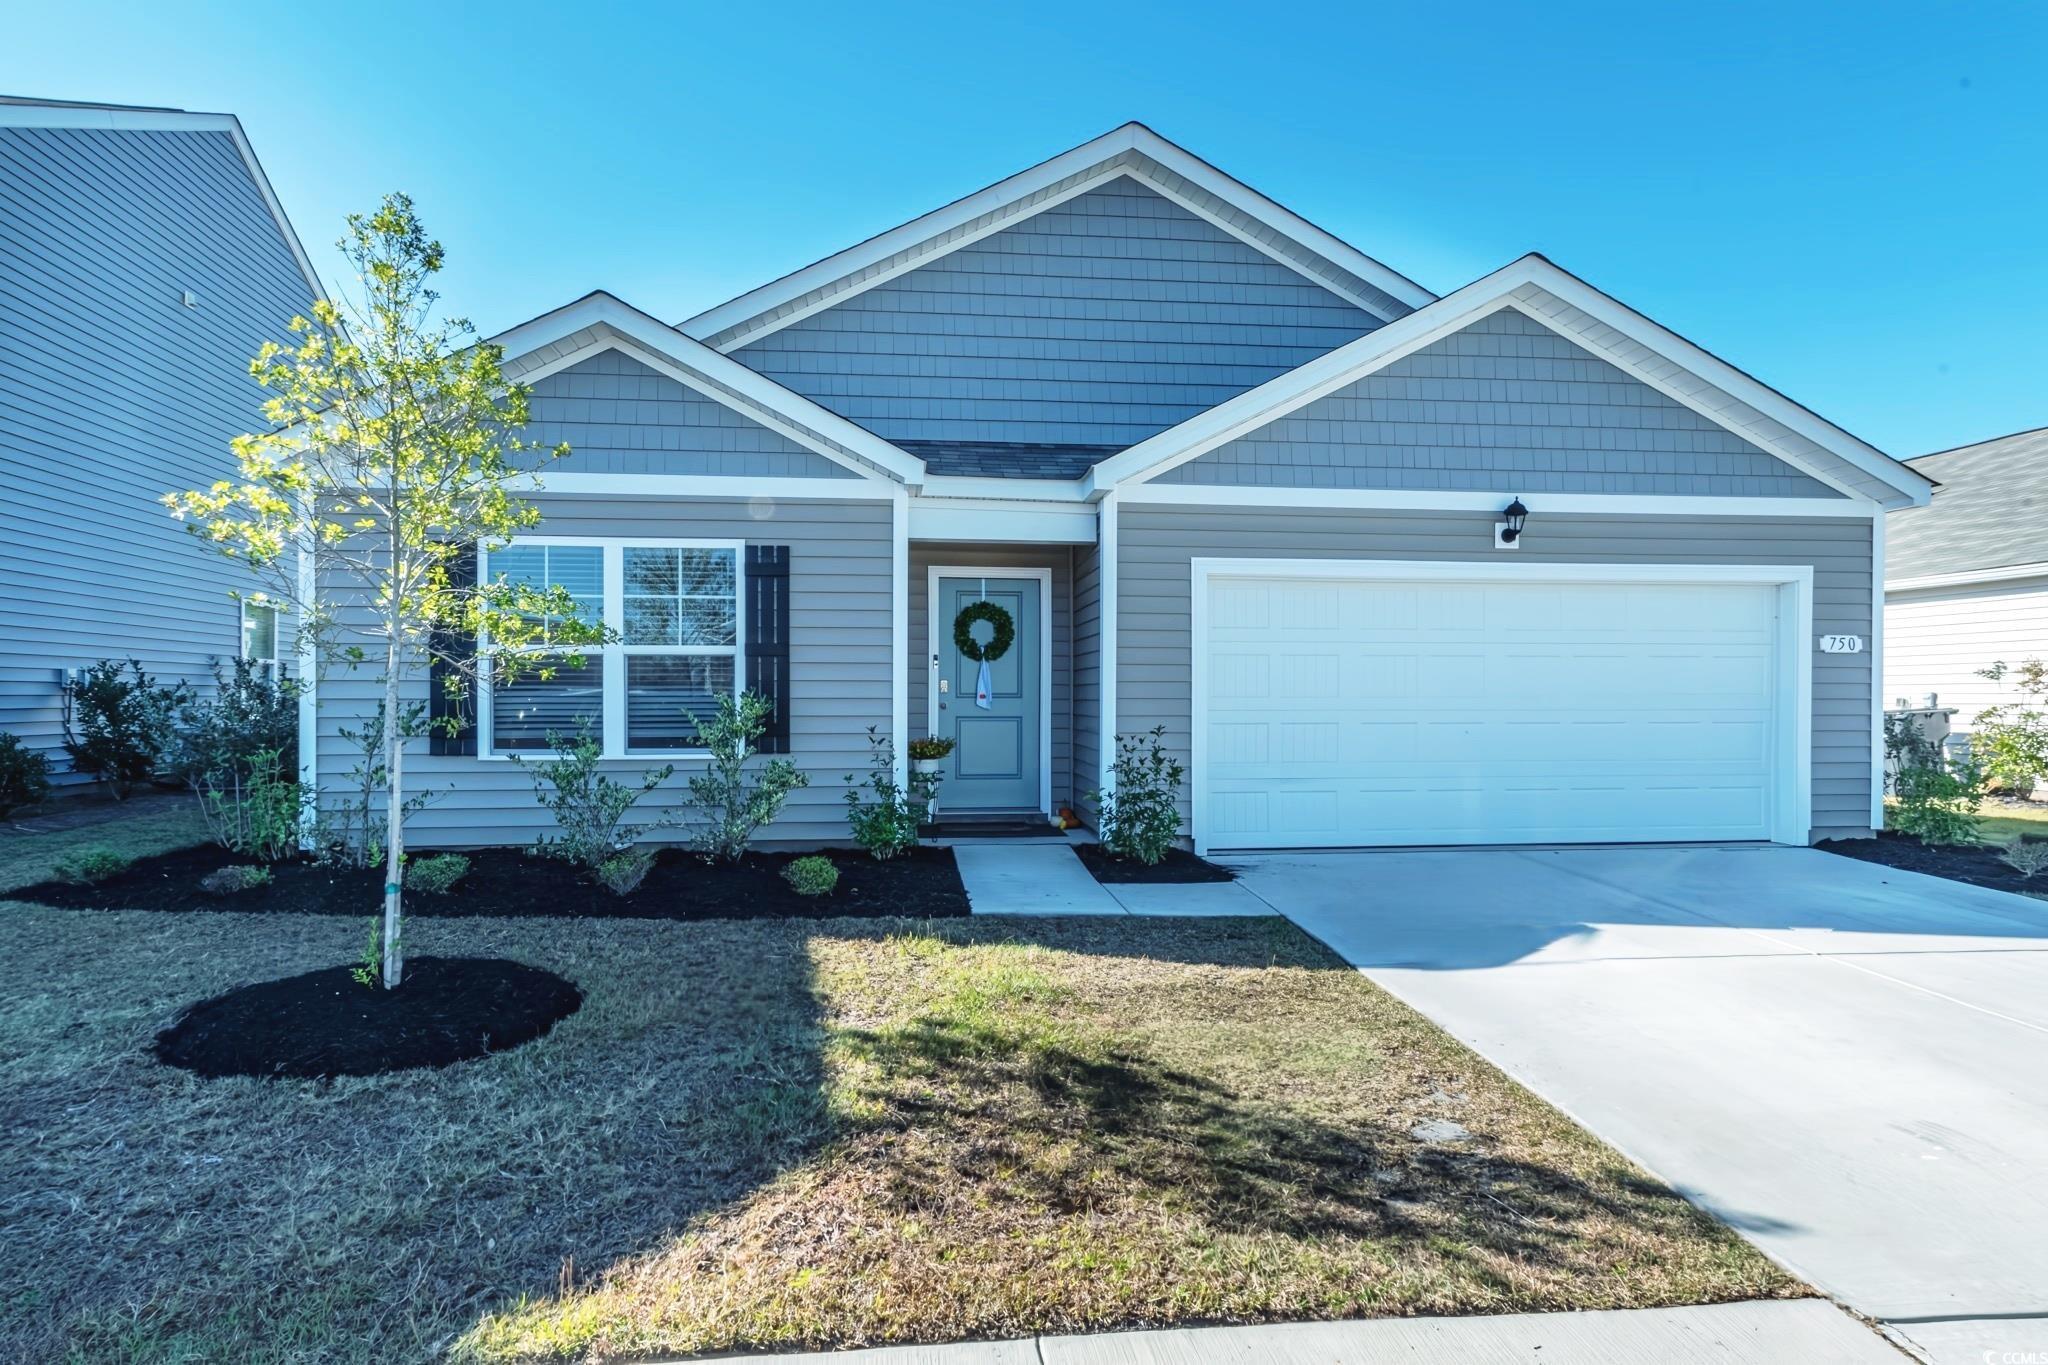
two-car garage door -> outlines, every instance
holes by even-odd
[[[1693,581],[1645,570],[1645,581],[1592,581],[1517,563],[1514,577],[1362,564],[1320,566],[1309,574],[1240,571],[1220,561],[1195,577],[1195,826],[1204,848],[1730,840],[1783,838],[1797,777],[1795,713],[1801,710],[1787,629],[1790,585],[1759,581]]]

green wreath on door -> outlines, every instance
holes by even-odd
[[[954,621],[953,636],[957,648],[964,657],[977,662],[993,662],[1004,656],[1013,645],[1016,633],[1014,619],[1006,609],[990,601],[983,600],[972,603],[961,609]],[[986,621],[992,626],[993,636],[985,646],[974,638],[972,627],[978,621]]]

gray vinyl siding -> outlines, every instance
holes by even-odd
[[[157,502],[168,491],[205,486],[234,473],[230,438],[262,427],[261,391],[247,375],[248,361],[266,339],[286,337],[285,322],[308,309],[313,293],[229,134],[222,132],[0,127],[0,488],[0,723],[65,770],[57,670],[107,657],[134,657],[160,678],[206,683],[212,663],[239,654],[239,612],[230,590],[257,586],[247,573],[204,551]]]
[[[1074,733],[1073,575],[1069,547],[1037,545],[983,546],[936,542],[910,545],[908,714],[907,735],[929,734],[931,661],[929,597],[929,571],[932,566],[987,568],[995,575],[1003,567],[1044,568],[1051,570],[1050,597],[1053,628],[1051,647],[1051,793],[1054,806],[1073,803]]]
[[[888,727],[891,698],[891,508],[889,502],[694,500],[648,497],[606,498],[545,494],[535,499],[545,518],[533,534],[605,537],[699,538],[791,547],[791,758],[810,778],[811,786],[792,795],[781,818],[761,835],[764,846],[846,844],[842,776],[867,771],[867,726]],[[535,802],[530,771],[505,759],[432,756],[424,739],[408,751],[409,787],[438,795],[408,823],[408,838],[421,847],[519,845],[555,830],[547,813]],[[329,670],[319,691],[320,774],[324,801],[335,802],[357,757],[338,732],[372,713],[381,694],[376,668]],[[690,774],[701,769],[701,759],[675,759],[677,772],[637,808],[649,813],[678,810]],[[666,760],[628,759],[606,765],[622,781]],[[408,700],[426,701],[428,684],[423,673],[404,684]],[[662,842],[688,840],[684,828],[661,831]]]
[[[1927,693],[1936,693],[1939,705],[1956,711],[1950,723],[1958,731],[1974,730],[1977,716],[1988,707],[2025,701],[2010,673],[2000,681],[1984,677],[1981,672],[2002,661],[2010,668],[2032,659],[2048,658],[2048,573],[2036,579],[1887,594],[1884,612],[1883,697],[1888,707],[1903,699],[1916,708]]]
[[[1842,495],[1517,310],[1506,307],[1330,395],[1157,477],[1161,483],[1347,488],[1810,498]]]
[[[887,439],[1129,445],[1381,326],[1378,318],[1125,175],[821,310],[735,351],[734,357]]]
[[[566,443],[572,454],[546,466],[551,471],[586,473],[832,478],[857,479],[855,472],[616,350],[605,351],[533,383],[532,419],[522,438],[542,449]]]
[[[1169,748],[1184,762],[1189,758],[1191,674],[1191,560],[1196,557],[1463,560],[1495,558],[1490,520],[1464,513],[1124,506],[1119,509],[1117,691],[1116,729],[1125,734],[1165,724]],[[1556,514],[1532,519],[1519,562],[1812,565],[1814,572],[1814,632],[1872,635],[1871,527],[1867,520],[1663,517]],[[1813,838],[1860,833],[1870,829],[1872,654],[1826,655],[1813,654]]]
[[[1073,721],[1074,731],[1074,806],[1078,813],[1092,814],[1086,794],[1100,785],[1101,627],[1100,553],[1096,545],[1073,547],[1074,685]]]

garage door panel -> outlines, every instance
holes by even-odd
[[[1214,847],[1769,838],[1774,818],[1781,737],[1777,588],[1767,585],[1298,581],[1216,578],[1209,587],[1204,771],[1204,841]]]

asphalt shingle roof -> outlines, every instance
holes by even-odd
[[[1885,577],[1892,580],[2048,562],[2048,426],[1906,461],[1914,470],[1940,483],[1929,506],[1889,513],[1886,526]]]
[[[1116,445],[1067,445],[1026,443],[905,440],[895,444],[925,461],[928,473],[935,475],[1071,480],[1082,477],[1093,465],[1124,448]]]

